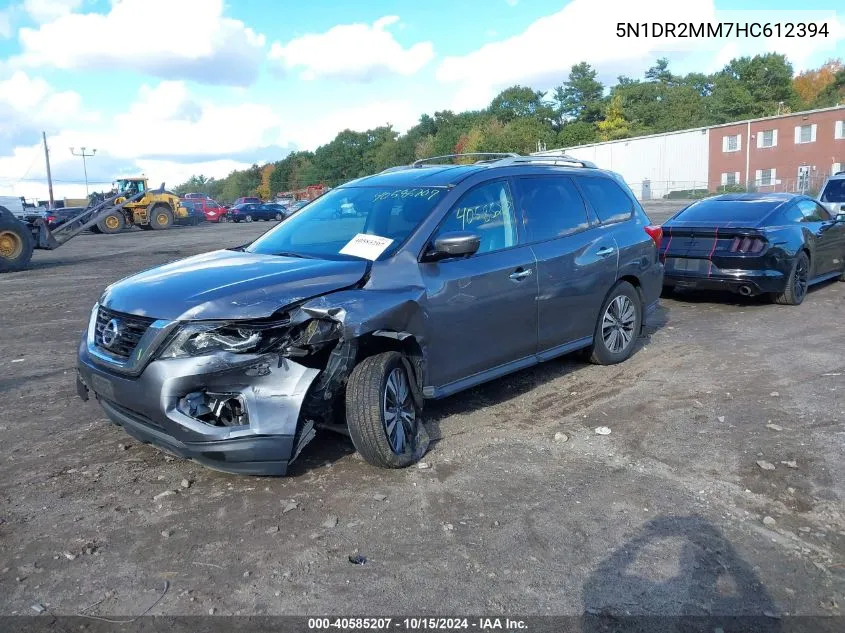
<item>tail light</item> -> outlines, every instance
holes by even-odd
[[[729,250],[733,253],[749,254],[756,254],[761,252],[764,248],[766,243],[763,239],[755,237],[747,237],[735,237],[732,242]]]
[[[55,216],[49,215],[45,218],[48,222],[49,223],[55,222],[56,218]]]
[[[654,242],[659,251],[661,245],[663,234],[663,230],[661,226],[655,225],[647,225],[644,230]]]

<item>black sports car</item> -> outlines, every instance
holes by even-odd
[[[726,289],[748,296],[769,293],[776,303],[798,305],[804,300],[809,285],[836,277],[845,282],[845,213],[834,217],[820,204],[805,195],[779,193],[775,194],[726,194],[698,201],[677,213],[664,224],[660,256],[665,266],[664,286],[689,289]]]

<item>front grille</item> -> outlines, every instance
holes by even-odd
[[[97,316],[95,339],[95,345],[112,355],[123,358],[129,358],[132,354],[141,338],[155,319],[127,314],[113,311],[100,307]],[[108,323],[113,319],[117,322],[119,335],[110,345],[104,344],[103,332]]]

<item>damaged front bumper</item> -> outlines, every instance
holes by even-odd
[[[85,400],[92,391],[110,419],[140,441],[153,444],[169,452],[222,471],[255,475],[284,475],[289,465],[314,434],[313,422],[299,419],[303,402],[320,370],[307,367],[277,353],[247,354],[217,353],[200,357],[151,360],[138,375],[132,375],[112,370],[92,353],[87,336],[82,338],[78,356],[78,394]]]

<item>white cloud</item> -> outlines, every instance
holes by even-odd
[[[285,70],[299,69],[301,79],[333,78],[354,81],[368,81],[378,76],[393,74],[407,76],[417,72],[433,59],[434,53],[432,42],[419,42],[405,49],[387,28],[399,22],[399,16],[385,16],[370,25],[361,23],[336,26],[322,34],[307,34],[283,45],[276,41],[271,47],[269,59],[276,62]]]
[[[703,54],[719,61],[732,50],[747,55],[775,51],[787,54],[797,67],[822,50],[833,50],[843,31],[830,38],[810,38],[774,39],[743,37],[737,40],[717,39],[650,37],[617,37],[617,23],[692,23],[729,21],[768,22],[792,22],[823,19],[831,15],[832,11],[743,11],[741,16],[736,12],[716,11],[713,0],[691,0],[681,3],[671,0],[645,0],[633,3],[628,0],[607,0],[597,12],[594,0],[573,0],[560,11],[537,20],[521,33],[511,38],[487,44],[465,55],[445,58],[435,73],[440,82],[459,86],[453,108],[460,109],[483,107],[501,89],[517,83],[527,84],[540,89],[548,89],[565,80],[573,64],[584,60],[610,75],[627,74],[639,75],[660,56]]]
[[[214,84],[249,85],[255,80],[264,56],[265,38],[240,21],[223,16],[223,0],[122,0],[113,3],[108,14],[88,13],[64,13],[37,28],[21,28],[19,34],[22,53],[10,62],[21,67],[50,67],[62,69],[103,70],[132,70],[167,79],[188,79]],[[46,14],[74,2],[31,0]]]
[[[16,71],[8,79],[0,80],[0,153],[21,142],[31,138],[43,129],[50,131],[73,124],[96,122],[99,118],[99,113],[84,111],[81,96],[73,91],[55,91],[43,78],[33,78],[21,71]]]
[[[82,4],[83,0],[24,0],[23,7],[26,12],[37,22],[42,23],[47,22],[68,14],[79,8]]]
[[[331,113],[319,116],[292,131],[292,140],[299,147],[312,150],[332,140],[338,132],[348,129],[355,131],[362,131],[390,124],[399,132],[404,132],[416,123],[421,113],[419,107],[409,100],[398,99],[373,102],[337,110]]]

